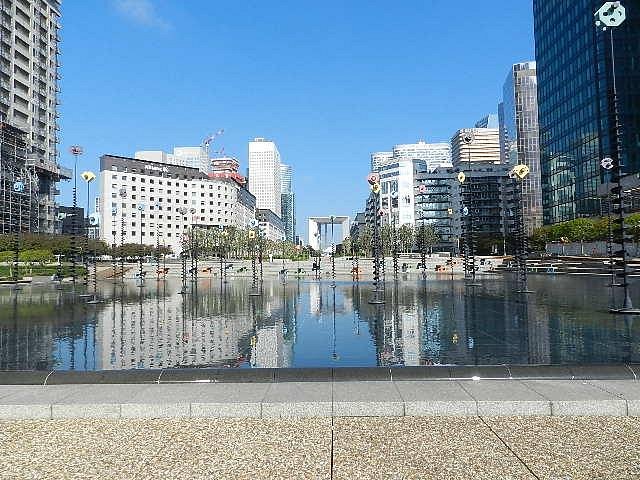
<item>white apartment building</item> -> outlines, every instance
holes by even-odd
[[[392,151],[375,152],[371,154],[371,172],[378,172],[383,168],[395,164],[403,160],[420,160],[424,161],[430,171],[440,167],[451,167],[451,145],[448,143],[430,143],[420,140],[416,143],[410,144],[399,144],[394,146]]]
[[[381,188],[380,197],[380,203],[379,207],[385,212],[383,221],[390,224],[395,222],[396,226],[407,225],[413,226],[415,222],[414,204],[415,202],[413,184],[413,160],[403,159],[392,164],[382,167],[379,171]]]
[[[371,154],[371,172],[378,172],[380,168],[389,164],[393,162],[393,152],[384,151],[386,152],[375,152]]]
[[[140,243],[148,245],[165,245],[171,247],[175,255],[182,251],[182,236],[192,227],[207,228],[231,227],[251,228],[255,220],[255,197],[235,180],[226,178],[211,178],[197,169],[110,155],[103,155],[100,162],[100,213],[101,237],[107,244]]]
[[[206,148],[202,146],[196,147],[174,147],[173,153],[168,153],[161,151],[154,150],[144,151],[138,151],[133,156],[137,159],[166,164],[169,165],[174,165],[197,169],[204,173],[209,173],[211,169]]]
[[[454,167],[463,167],[466,162],[478,162],[501,163],[501,153],[499,129],[485,128],[474,128],[472,129],[464,129],[458,130],[451,140],[451,148],[452,162]]]
[[[392,152],[394,161],[407,160],[421,160],[425,162],[429,170],[433,170],[440,167],[451,167],[451,147],[449,143],[427,143],[420,140],[416,143],[412,144],[403,144],[395,145]]]
[[[26,167],[34,172],[37,177],[38,190],[36,194],[37,212],[32,212],[34,231],[53,233],[59,230],[61,225],[57,218],[57,206],[54,199],[58,192],[56,181],[70,178],[69,170],[58,165],[57,145],[59,141],[58,129],[59,60],[60,0],[0,0],[0,122],[8,124],[26,133]]]
[[[268,209],[261,209],[257,208],[255,215],[261,235],[267,239],[275,242],[279,242],[286,239],[285,226],[280,217]]]
[[[280,167],[281,161],[280,154],[275,143],[263,138],[255,138],[248,144],[249,190],[256,198],[256,206],[260,209],[269,209],[279,217],[281,216],[281,178]]]

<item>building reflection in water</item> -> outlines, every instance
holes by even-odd
[[[529,295],[515,294],[509,283],[497,278],[485,281],[471,291],[460,281],[445,280],[387,285],[385,305],[369,305],[370,283],[339,282],[334,290],[330,284],[313,280],[265,281],[263,296],[250,298],[248,280],[240,279],[223,283],[214,279],[201,280],[190,295],[179,295],[180,284],[169,282],[149,282],[143,287],[102,284],[103,305],[87,305],[70,291],[33,286],[18,292],[0,288],[0,369],[52,369],[81,370],[183,367],[286,367],[391,365],[613,363],[640,361],[638,320],[606,314],[608,296],[600,278],[532,277]]]

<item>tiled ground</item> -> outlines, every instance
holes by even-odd
[[[0,479],[289,479],[536,479],[640,479],[640,418],[596,417],[515,417],[485,418],[419,417],[369,418],[334,418],[333,443],[330,418],[284,419],[249,419],[45,420],[0,422]]]

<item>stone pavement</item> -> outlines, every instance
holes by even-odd
[[[244,419],[230,418],[0,420],[0,479],[293,479],[438,479],[572,479],[640,479],[640,417],[558,417],[540,416],[518,417],[406,417],[340,417]]]

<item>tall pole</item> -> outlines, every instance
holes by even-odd
[[[617,216],[616,221],[616,236],[615,240],[620,249],[613,254],[620,257],[618,263],[619,269],[618,276],[620,277],[623,290],[623,306],[619,309],[614,308],[609,311],[615,313],[640,314],[640,310],[634,309],[630,295],[628,279],[629,274],[626,247],[626,233],[624,211],[624,196],[622,180],[625,175],[622,148],[622,126],[620,121],[616,74],[615,52],[613,30],[624,22],[626,18],[626,10],[618,0],[614,2],[606,2],[594,15],[596,19],[595,26],[605,31],[609,27],[609,36],[611,63],[612,87],[615,133],[616,154],[615,156],[613,181],[616,185],[612,190],[614,197],[614,212]]]
[[[73,205],[72,228],[71,246],[72,264],[72,280],[74,287],[77,279],[77,255],[78,251],[77,238],[77,174],[77,168],[78,156],[83,154],[83,147],[76,145],[72,145],[69,150],[74,158],[73,178],[74,176],[72,207]]]
[[[335,249],[334,230],[334,226],[335,216],[330,216],[331,224],[331,258],[332,280],[332,288],[335,288],[336,284],[335,260]]]
[[[139,221],[140,225],[140,245],[139,266],[139,270],[138,275],[139,279],[138,286],[143,288],[144,284],[143,262],[144,250],[142,220],[142,216],[145,209],[145,205],[143,203],[139,203],[137,208],[138,208],[140,215]]]
[[[367,179],[371,187],[374,202],[373,225],[373,275],[374,295],[369,301],[370,304],[382,304],[386,301],[380,295],[382,290],[380,287],[380,249],[381,247],[379,221],[380,223],[382,210],[380,207],[380,176],[376,173],[371,173]]]

